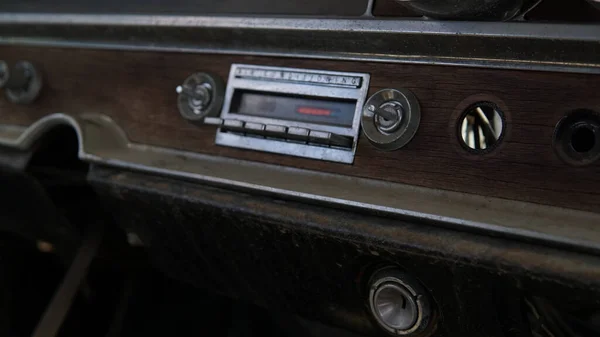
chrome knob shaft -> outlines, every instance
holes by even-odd
[[[410,142],[416,133],[420,122],[420,106],[415,96],[408,89],[384,89],[372,95],[365,104],[362,112],[361,121],[362,128],[365,135],[372,145],[382,150],[389,151],[395,150],[404,146]]]
[[[218,77],[205,73],[195,73],[187,78],[182,85],[175,87],[178,94],[178,108],[182,116],[187,120],[193,122],[201,122],[207,117],[214,117],[219,116],[224,97],[224,84]]]

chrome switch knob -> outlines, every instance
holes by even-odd
[[[394,101],[389,101],[384,103],[379,106],[373,105],[369,105],[368,109],[374,113],[374,121],[379,131],[389,133],[395,131],[400,127],[404,113],[405,113],[401,103]]]
[[[179,111],[184,118],[191,122],[202,122],[205,117],[214,117],[219,115],[223,103],[224,95],[224,84],[220,78],[206,73],[195,73],[187,78],[182,85],[176,87],[176,91],[178,94],[178,107]]]
[[[384,89],[374,94],[368,99],[363,108],[361,119],[361,123],[363,131],[368,140],[376,147],[382,150],[390,151],[398,149],[404,146],[410,142],[416,133],[420,122],[421,115],[418,101],[412,92],[406,89]]]

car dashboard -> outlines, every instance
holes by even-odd
[[[126,336],[130,335],[291,336],[522,336],[526,337],[597,336],[600,331],[600,231],[599,165],[600,151],[600,7],[595,1],[433,0],[270,1],[92,1],[77,3],[24,0],[0,3],[0,191],[4,205],[0,213],[2,261],[5,323],[0,323],[7,336]]]

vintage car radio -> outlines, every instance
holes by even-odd
[[[219,106],[222,87],[212,76],[205,74],[192,75],[195,81],[186,81],[187,91],[196,90],[188,95],[181,96],[180,106],[184,116],[199,117],[204,123],[219,125],[215,144],[347,163],[353,162],[359,131],[361,114],[368,88],[370,76],[366,74],[258,66],[254,65],[232,64],[220,117],[210,117]],[[194,105],[194,99],[189,98],[196,94],[196,102],[206,96],[201,88],[210,88],[215,104],[208,103],[205,109],[189,110],[186,115],[185,108]],[[177,91],[185,94],[186,89],[182,88]]]
[[[384,150],[394,150],[403,146],[411,140],[415,133],[420,119],[419,103],[409,90],[383,89],[366,100],[370,78],[370,74],[232,64],[226,90],[218,77],[205,73],[192,74],[177,90],[179,94],[178,106],[181,113],[189,121],[219,126],[215,142],[220,145],[344,163],[353,163],[361,125],[368,140],[377,147]]]
[[[4,254],[0,293],[9,294],[0,328],[9,336],[72,337],[108,334],[114,337],[173,330],[188,334],[254,336],[270,332],[275,335],[447,337],[451,336],[600,337],[600,80],[600,11],[595,0],[436,0],[380,0],[314,1],[232,0],[124,1],[0,0],[0,196],[0,249]]]

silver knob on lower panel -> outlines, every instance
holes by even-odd
[[[384,89],[373,94],[367,101],[362,109],[361,123],[363,131],[368,140],[376,147],[382,150],[390,151],[398,149],[404,146],[410,142],[416,133],[419,126],[421,117],[420,106],[416,97],[408,89]]]
[[[373,295],[373,306],[374,312],[379,318],[383,322],[390,327],[397,330],[408,330],[415,324],[418,314],[418,306],[412,294],[404,287],[393,282],[388,282],[380,285],[375,291]]]
[[[415,336],[430,328],[433,317],[433,312],[430,304],[429,297],[425,290],[418,281],[407,274],[395,268],[384,268],[374,273],[370,280],[369,293],[369,308],[373,316],[379,325],[390,333],[402,336]]]

